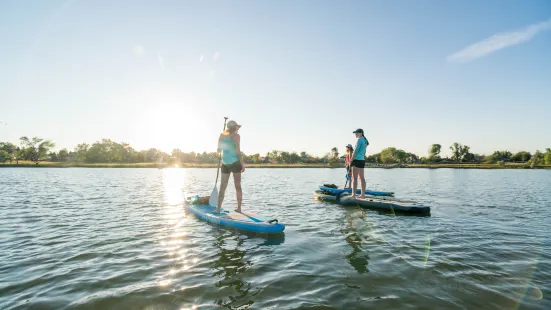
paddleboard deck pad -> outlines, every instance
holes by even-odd
[[[259,233],[274,234],[283,232],[286,226],[280,223],[279,223],[277,219],[271,218],[267,218],[255,212],[237,212],[223,208],[220,213],[213,213],[217,208],[208,204],[209,197],[194,195],[193,196],[185,197],[184,204],[185,210],[200,219],[216,225]]]

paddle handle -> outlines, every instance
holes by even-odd
[[[218,166],[217,170],[217,174],[216,178],[215,185],[216,186],[218,180],[220,168],[221,163],[222,151],[220,151],[219,158]],[[228,117],[224,117],[224,123],[223,130],[224,132],[226,128],[226,124]]]

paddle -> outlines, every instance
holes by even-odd
[[[245,213],[239,212],[235,212],[238,213],[239,213],[249,218],[255,222],[266,222],[270,224],[274,222],[278,223],[278,220],[276,219],[269,220],[267,221],[261,220],[250,215]]]
[[[345,177],[346,177],[346,181],[344,187],[345,189],[347,185],[350,180],[350,175],[349,177],[350,170],[350,166],[347,170]]]
[[[217,174],[215,184],[213,189],[209,198],[209,205],[216,207],[218,206],[218,194],[217,183],[220,169],[222,152],[220,151],[218,166],[217,170]],[[229,117],[224,117],[224,124],[223,131],[225,130],[226,126],[226,122],[228,118]]]

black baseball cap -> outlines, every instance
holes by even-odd
[[[363,134],[364,133],[363,129],[357,128],[359,129],[357,129],[353,132],[354,134],[359,133]]]

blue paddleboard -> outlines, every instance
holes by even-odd
[[[366,189],[365,194],[375,196],[393,196],[395,192],[393,192],[371,191]],[[330,192],[330,193],[335,195],[343,191],[343,189],[320,186],[320,190]],[[345,189],[344,190],[345,193],[350,193],[353,191],[349,188]],[[361,194],[361,190],[359,189],[358,188],[356,192],[358,196],[359,195]]]
[[[217,225],[243,230],[260,233],[272,234],[284,232],[285,225],[278,223],[278,219],[268,219],[255,212],[245,212],[241,213],[230,210],[232,211],[223,208],[219,214],[214,213],[216,207],[208,205],[208,201],[206,204],[195,204],[196,198],[192,197],[186,197],[184,204],[185,209],[200,219]]]

